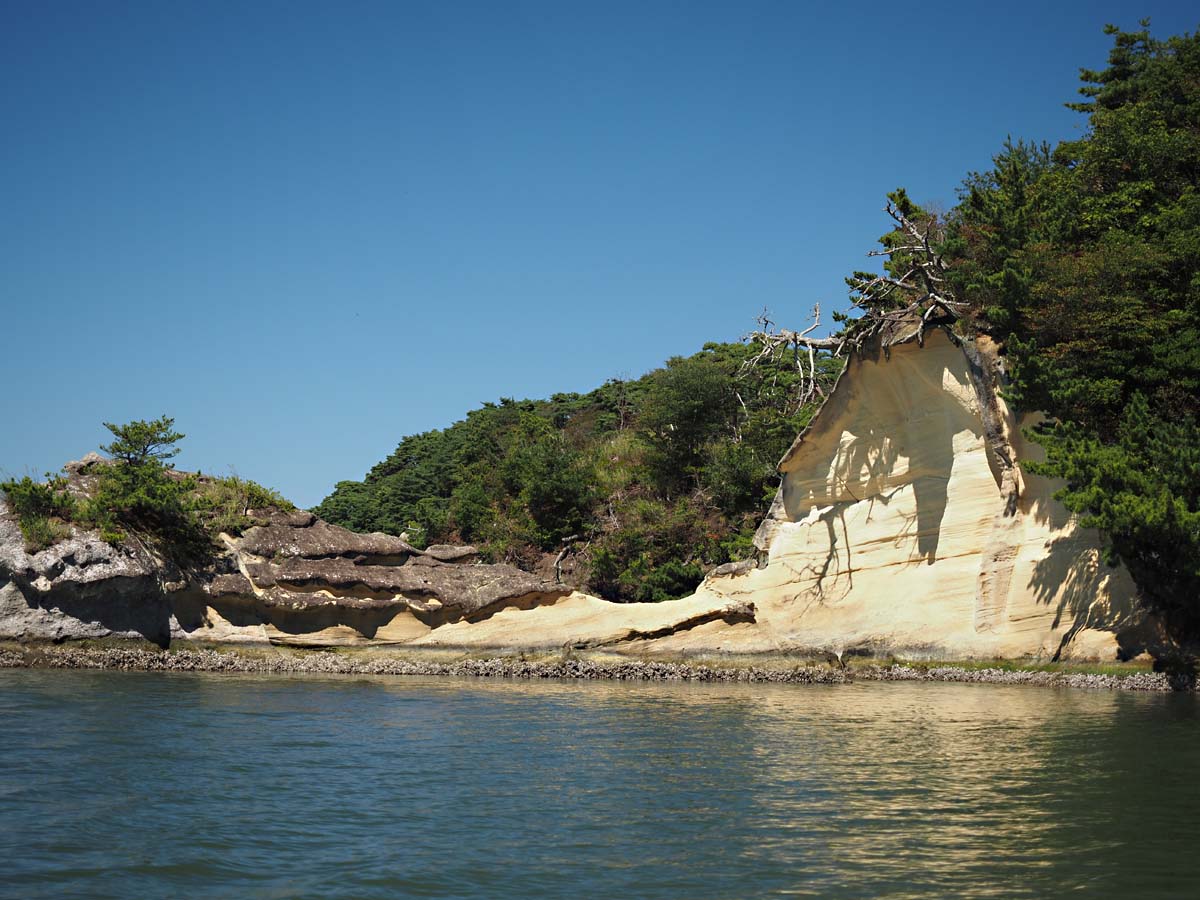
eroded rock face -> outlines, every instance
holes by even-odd
[[[93,533],[76,530],[72,537],[35,555],[27,554],[16,521],[0,506],[0,638],[56,641],[109,637],[140,637],[165,646],[173,639],[291,643],[317,646],[414,639],[441,625],[459,621],[481,621],[510,606],[525,609],[563,599],[570,590],[507,565],[480,565],[476,548],[441,546],[422,552],[401,539],[381,534],[357,534],[318,519],[309,512],[255,511],[266,524],[249,529],[241,538],[223,537],[225,548],[204,571],[183,573],[144,549],[113,548]],[[69,475],[75,482],[96,459],[70,464]]]
[[[171,612],[167,589],[157,562],[145,554],[115,549],[90,532],[77,533],[51,548],[32,555],[25,552],[24,541],[15,521],[0,505],[0,637],[22,640],[73,640],[111,636],[142,637],[163,645],[169,640]]]
[[[325,522],[306,511],[281,512],[277,511],[253,511],[254,515],[267,518],[270,524],[252,528],[240,539],[239,548],[245,553],[262,557],[297,557],[311,559],[324,559],[336,557],[365,558],[391,565],[401,565],[411,557],[420,553],[403,539],[380,533],[360,534]]]
[[[112,635],[145,637],[162,644],[175,640],[250,641],[313,646],[372,644],[488,648],[607,647],[640,653],[783,652],[809,656],[860,653],[925,658],[1118,658],[1154,645],[1155,625],[1139,609],[1130,575],[1101,562],[1098,535],[1082,528],[1052,496],[1056,484],[1021,471],[1020,461],[1039,458],[997,392],[996,362],[986,343],[960,346],[936,331],[921,346],[907,344],[852,360],[820,413],[781,462],[782,486],[756,537],[761,559],[716,568],[693,597],[659,604],[614,604],[509,566],[480,565],[475,548],[439,546],[420,551],[398,537],[352,533],[302,512],[259,511],[266,524],[225,540],[226,550],[207,571],[183,577],[147,554],[109,547],[94,535],[80,534],[36,556],[26,555],[14,521],[0,511],[0,637],[61,640]],[[83,485],[95,460],[83,460],[69,473],[73,485]]]
[[[1039,448],[1026,443],[1010,411],[994,393],[990,428],[971,367],[987,361],[986,347],[961,348],[939,331],[922,348],[913,343],[893,348],[890,355],[853,359],[829,402],[781,462],[782,487],[756,538],[765,565],[741,578],[711,577],[700,592],[755,600],[759,627],[774,643],[793,648],[937,657],[1113,658],[1139,653],[1152,631],[1136,603],[1136,591],[1127,571],[1102,563],[1098,535],[1082,528],[1052,495],[1059,485],[1021,470],[1018,461],[1039,458]],[[1016,455],[1017,466],[1005,465],[1005,453]]]

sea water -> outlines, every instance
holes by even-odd
[[[939,684],[735,685],[0,670],[0,893],[9,897],[345,897],[932,897],[1190,897],[1200,883],[1200,706],[1195,695],[1154,695],[1008,686]]]

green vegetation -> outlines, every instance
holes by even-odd
[[[19,480],[10,480],[0,483],[0,491],[4,494],[10,508],[17,518],[28,552],[37,552],[68,536],[71,530],[67,524],[74,516],[77,508],[76,500],[66,489],[65,479],[48,475],[48,483],[39,483],[27,476]]]
[[[745,365],[757,351],[743,344],[708,344],[699,354],[671,359],[665,367],[636,380],[614,380],[587,394],[558,394],[549,399],[489,403],[448,428],[404,438],[393,454],[373,468],[363,482],[343,482],[313,511],[328,520],[356,530],[404,533],[420,545],[442,541],[476,542],[490,559],[531,567],[568,545],[575,549],[587,587],[610,599],[656,601],[690,593],[709,567],[751,554],[753,533],[775,490],[775,463],[812,415],[816,405],[798,403],[800,376],[792,359],[774,359],[753,367]],[[820,379],[828,388],[842,363],[828,359],[821,366]]]
[[[928,327],[951,324],[964,335],[988,335],[1000,344],[1010,379],[1006,396],[1015,407],[1048,415],[1029,436],[1046,448],[1045,463],[1020,463],[1033,471],[1065,479],[1058,498],[1106,537],[1109,560],[1127,565],[1145,602],[1182,635],[1200,636],[1200,35],[1153,39],[1145,22],[1138,32],[1107,28],[1114,41],[1106,69],[1082,71],[1082,101],[1068,105],[1088,117],[1083,136],[1054,146],[1008,140],[987,171],[968,174],[955,207],[940,219],[918,208],[901,189],[890,196],[896,221],[928,229],[936,254],[899,229],[882,237],[889,280],[868,272],[847,279],[860,316],[838,315],[846,339],[873,337],[918,306]],[[589,393],[488,403],[447,428],[407,437],[360,482],[342,481],[314,512],[354,530],[405,533],[418,546],[446,540],[476,543],[490,559],[534,568],[569,547],[583,585],[610,599],[654,601],[686,594],[712,565],[749,555],[752,535],[775,487],[774,463],[816,410],[798,362],[785,353],[748,366],[755,351],[743,344],[710,344],[634,381],[615,379]],[[249,481],[182,476],[169,464],[182,437],[166,417],[110,428],[112,464],[94,467],[86,493],[58,477],[43,485],[26,478],[1,484],[31,549],[61,539],[71,521],[98,526],[109,540],[143,538],[179,560],[198,558],[219,531],[236,532],[253,523],[250,509],[286,502]],[[842,367],[825,343],[816,364],[818,385],[826,390]]]
[[[175,472],[168,460],[180,451],[175,445],[184,435],[173,431],[173,419],[164,416],[151,422],[137,421],[121,426],[105,423],[115,440],[100,448],[114,457],[112,465],[95,466],[94,481],[83,509],[83,520],[100,529],[105,541],[118,542],[134,537],[155,545],[177,562],[191,562],[203,558],[209,542],[208,536],[193,512],[192,497],[196,487],[195,477]]]
[[[251,515],[251,511],[275,508],[287,511],[295,509],[294,505],[275,490],[235,475],[223,476],[196,476],[193,493],[189,500],[190,507],[206,532],[213,536],[223,533],[237,536],[260,520]]]
[[[1044,411],[1049,418],[1030,435],[1046,449],[1047,460],[1026,467],[1067,481],[1059,499],[1107,538],[1109,559],[1129,567],[1145,603],[1186,634],[1200,634],[1200,42],[1195,34],[1155,40],[1144,21],[1136,33],[1107,28],[1114,41],[1107,69],[1081,72],[1083,101],[1067,105],[1087,115],[1087,132],[1057,146],[1008,141],[994,159],[994,168],[967,176],[957,205],[941,219],[918,208],[901,189],[890,197],[896,220],[927,229],[940,260],[932,267],[901,228],[882,237],[889,282],[864,271],[847,279],[860,316],[836,315],[851,346],[879,334],[925,290],[915,306],[929,327],[952,324],[960,334],[986,334],[1000,343],[1011,379],[1007,397],[1018,408]],[[633,382],[613,381],[587,395],[485,405],[448,429],[407,438],[361,482],[341,482],[316,512],[350,528],[405,532],[418,541],[462,539],[481,543],[491,557],[530,565],[577,534],[587,587],[613,599],[656,600],[688,592],[707,566],[744,555],[774,483],[772,465],[814,410],[797,402],[799,374],[782,358],[747,374],[741,369],[750,351],[742,345],[714,344]],[[825,344],[821,378],[827,383],[839,367]]]
[[[994,159],[994,169],[967,177],[958,206],[950,213],[944,250],[958,296],[970,303],[977,329],[1003,342],[1012,376],[1011,399],[1025,409],[1044,410],[1051,418],[1031,435],[1046,448],[1048,459],[1033,470],[1067,479],[1059,499],[1107,537],[1110,561],[1122,561],[1134,576],[1144,601],[1185,634],[1200,634],[1200,88],[1200,35],[1153,39],[1145,21],[1136,33],[1107,28],[1115,40],[1106,70],[1082,72],[1084,101],[1067,105],[1087,115],[1089,128],[1081,138],[1051,147],[1009,141]]]
[[[104,539],[112,543],[134,541],[151,547],[179,565],[201,564],[212,556],[214,537],[222,532],[237,534],[256,522],[250,511],[269,507],[295,508],[276,492],[236,476],[210,477],[176,472],[169,461],[180,452],[176,445],[185,435],[174,431],[174,419],[164,416],[152,421],[137,421],[122,425],[104,424],[115,439],[101,447],[113,460],[90,465],[75,483],[61,476],[47,475],[48,483],[38,483],[28,477],[0,482],[0,488],[19,523],[28,550],[33,553],[69,536],[71,523],[99,530]]]

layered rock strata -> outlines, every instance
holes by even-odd
[[[304,511],[260,510],[255,515],[265,522],[239,537],[221,536],[224,549],[203,572],[180,573],[139,545],[112,547],[93,532],[79,532],[41,553],[27,554],[16,521],[6,512],[0,512],[0,639],[55,642],[113,637],[142,638],[166,647],[174,642],[255,643],[303,647],[413,645],[562,646],[565,642],[595,648],[628,641],[647,641],[712,623],[735,623],[753,620],[753,606],[741,600],[624,605],[608,603],[511,566],[479,563],[476,548],[438,545],[420,551],[396,536],[355,533],[323,521]],[[546,625],[534,614],[540,608],[554,610]],[[74,480],[79,470],[67,467]]]
[[[258,511],[267,524],[251,528],[240,538],[221,536],[225,549],[206,570],[185,574],[176,572],[143,547],[113,547],[91,532],[76,532],[71,538],[37,554],[26,554],[16,523],[9,514],[0,515],[0,636],[22,640],[62,640],[119,636],[144,638],[163,645],[179,639],[321,646],[409,641],[449,622],[482,620],[509,606],[528,608],[565,597],[569,590],[507,565],[475,565],[475,548],[435,547],[422,551],[395,537],[381,534],[358,534],[327,523],[306,512]]]
[[[1157,642],[1153,623],[1139,610],[1129,573],[1102,563],[1099,540],[1052,498],[1057,485],[1020,468],[1040,453],[1021,436],[1030,419],[1017,420],[998,394],[1003,375],[987,341],[965,343],[936,330],[924,339],[853,357],[821,411],[780,462],[781,488],[756,537],[760,559],[718,567],[691,597],[660,604],[613,604],[509,566],[479,564],[474,548],[441,546],[419,551],[397,537],[352,533],[302,512],[264,512],[265,522],[237,538],[224,536],[225,551],[206,572],[183,577],[142,549],[113,548],[86,532],[30,557],[11,516],[0,512],[0,639],[58,640],[137,635],[165,645],[173,641],[256,642],[306,646],[402,644],[415,647],[492,648],[600,647],[639,653],[774,653],[959,658],[1109,659],[1134,655]],[[87,476],[87,461],[67,470],[81,485]]]

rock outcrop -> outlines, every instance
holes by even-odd
[[[0,514],[0,637],[21,640],[67,640],[106,637],[142,637],[164,646],[178,639],[229,642],[259,642],[319,646],[410,641],[445,623],[483,620],[508,607],[529,608],[566,597],[571,591],[508,565],[476,565],[474,547],[418,550],[401,539],[381,534],[357,534],[319,520],[310,513],[268,510],[255,513],[264,523],[237,537],[221,536],[226,549],[201,571],[182,574],[141,546],[112,547],[91,532],[76,532],[71,538],[37,554],[27,554],[17,524],[8,513]]]
[[[1098,535],[1082,528],[1052,496],[1057,485],[1021,470],[1020,462],[1038,457],[996,389],[1002,378],[989,344],[959,342],[936,330],[924,340],[853,357],[819,414],[782,459],[782,487],[756,538],[760,559],[718,567],[691,597],[660,604],[613,604],[509,566],[479,564],[475,548],[436,546],[420,551],[396,536],[355,534],[303,512],[260,511],[264,523],[237,537],[223,536],[225,550],[206,571],[183,576],[143,549],[115,548],[86,532],[30,557],[11,516],[0,511],[0,638],[57,641],[108,636],[140,636],[164,645],[174,641],[259,642],[306,646],[401,644],[414,647],[522,648],[599,647],[643,653],[775,653],[843,656],[848,653],[917,658],[1111,658],[1133,656],[1154,643],[1154,624],[1140,611],[1129,573],[1101,562]],[[88,465],[67,466],[72,481],[84,484]]]
[[[938,330],[921,347],[913,342],[852,359],[826,405],[781,461],[782,487],[757,536],[761,567],[739,576],[709,578],[700,593],[725,598],[752,598],[758,610],[757,635],[742,642],[743,649],[781,647],[932,658],[965,657],[1113,658],[1139,653],[1154,636],[1153,625],[1139,609],[1129,572],[1103,564],[1097,533],[1084,529],[1052,495],[1059,485],[1020,469],[1019,461],[1040,458],[1040,448],[1025,441],[1021,432],[1033,419],[1016,420],[996,390],[998,364],[987,341],[960,345]]]
[[[162,568],[147,553],[117,550],[91,532],[78,533],[51,548],[30,556],[25,552],[23,539],[13,517],[0,509],[0,637],[22,640],[72,640],[112,636],[145,637],[158,643],[169,641],[171,612],[170,590],[177,583],[164,580]]]

